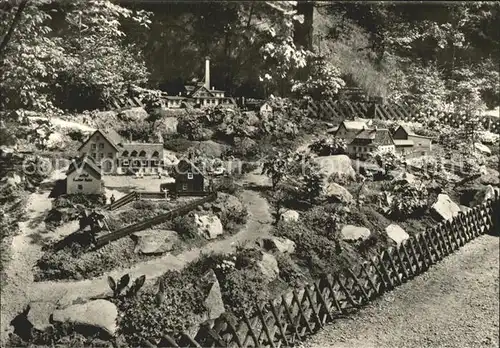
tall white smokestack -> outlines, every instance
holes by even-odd
[[[210,58],[208,57],[206,57],[205,64],[205,88],[209,90],[210,90]]]

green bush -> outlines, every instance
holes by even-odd
[[[180,272],[168,271],[159,281],[164,283],[164,294],[159,294],[158,287],[151,289],[146,289],[139,293],[137,298],[120,302],[118,305],[122,314],[119,320],[119,331],[124,335],[131,346],[142,346],[145,339],[151,339],[160,338],[166,333],[178,332],[186,329],[200,321],[201,315],[205,310],[203,303],[205,295],[200,287],[198,286],[200,279],[187,272]]]
[[[192,214],[188,214],[181,216],[175,217],[173,220],[173,229],[178,232],[182,240],[190,240],[196,238],[198,235],[198,229]]]
[[[179,137],[175,137],[175,138],[166,139],[164,142],[164,148],[171,151],[179,153],[183,153],[187,152],[188,149],[192,147],[193,143],[193,142],[184,138]]]
[[[287,254],[279,253],[276,257],[280,271],[280,278],[284,280],[288,284],[293,287],[300,285],[305,279],[305,275],[297,264],[292,260],[291,256]]]

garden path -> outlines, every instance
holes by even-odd
[[[429,271],[388,293],[353,316],[335,321],[313,336],[301,348],[354,348],[361,347],[372,348],[376,347],[389,348],[450,347],[499,347],[499,243],[498,236],[483,235],[432,267]]]
[[[127,269],[116,270],[98,278],[88,280],[72,282],[58,282],[54,281],[40,282],[33,282],[33,267],[42,255],[41,246],[30,242],[33,234],[38,234],[43,230],[43,222],[34,227],[30,227],[28,223],[39,220],[51,206],[51,201],[48,197],[48,193],[34,193],[30,199],[31,203],[27,222],[22,222],[20,234],[13,241],[13,259],[7,272],[8,278],[8,284],[2,292],[2,326],[1,338],[4,343],[12,329],[8,323],[31,302],[38,301],[51,302],[63,306],[71,303],[78,298],[84,299],[106,295],[110,291],[107,282],[107,275],[117,278],[128,272],[132,278],[144,275],[149,282],[158,277],[169,270],[180,270],[190,262],[195,260],[202,253],[225,253],[233,251],[239,245],[254,242],[257,238],[268,236],[272,220],[267,201],[258,193],[250,190],[242,190],[241,199],[248,207],[249,214],[246,225],[237,233],[225,239],[212,242],[200,248],[194,248],[177,255],[166,255],[160,258],[137,264]],[[61,237],[75,231],[78,226],[74,225],[72,231],[67,226],[65,231],[55,230],[48,238],[57,235]]]

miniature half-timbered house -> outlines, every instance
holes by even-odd
[[[198,168],[191,162],[185,159],[181,159],[177,165],[174,169],[175,186],[175,190],[177,194],[183,194],[188,195],[189,193],[196,194],[201,194],[208,191],[206,179],[204,175],[199,168]]]
[[[86,156],[82,156],[71,162],[66,174],[66,194],[76,194],[80,193],[85,194],[99,194],[103,192],[103,185],[101,169],[95,161],[90,157]]]
[[[343,121],[338,127],[333,136],[346,140],[347,142],[351,141],[359,134],[364,130],[369,128],[365,122],[361,121]]]
[[[106,175],[115,174],[126,174],[132,172],[141,172],[145,174],[156,174],[161,173],[163,169],[164,151],[162,143],[145,143],[128,141],[113,130],[105,130],[99,129],[94,132],[78,149],[80,156],[90,156],[102,169],[102,174]]]
[[[375,128],[373,129],[366,129],[357,134],[353,140],[348,145],[348,154],[352,157],[363,159],[368,158],[370,154],[378,152],[390,152],[395,153],[395,147],[393,139],[388,129],[379,129]]]

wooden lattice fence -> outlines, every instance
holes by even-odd
[[[430,267],[480,235],[499,229],[498,221],[500,197],[498,197],[459,215],[451,220],[443,222],[432,228],[413,236],[398,247],[389,247],[377,256],[352,268],[348,268],[333,275],[326,275],[317,281],[304,287],[296,289],[277,299],[259,305],[256,309],[256,316],[249,318],[243,314],[238,321],[234,315],[224,314],[214,320],[207,321],[198,328],[196,334],[192,336],[185,332],[165,335],[145,341],[144,345],[150,347],[272,347],[291,346],[321,328],[326,324],[348,314],[387,292],[429,269]]]
[[[467,115],[449,112],[424,112],[417,110],[410,105],[390,104],[392,103],[380,104],[364,102],[345,101],[333,100],[314,101],[310,101],[306,107],[310,117],[326,120],[338,123],[343,120],[351,120],[355,118],[363,118],[389,120],[412,122],[421,122],[433,117],[435,117],[438,121],[453,127],[458,127],[466,121]],[[498,134],[500,133],[500,118],[496,118],[492,116],[482,116],[479,120],[484,128]]]

